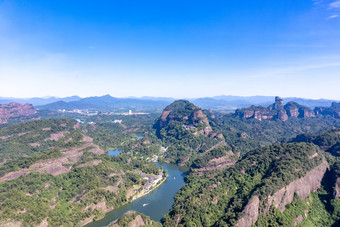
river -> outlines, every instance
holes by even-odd
[[[170,211],[173,205],[174,201],[174,196],[185,183],[184,180],[185,173],[187,170],[186,168],[175,165],[162,163],[164,164],[158,164],[168,171],[168,177],[166,181],[160,186],[148,194],[132,202],[107,213],[103,219],[88,224],[86,227],[90,227],[107,226],[111,222],[119,218],[125,213],[130,210],[134,210],[144,214],[148,216],[153,220],[160,222],[161,218]],[[148,204],[144,206],[144,204]]]

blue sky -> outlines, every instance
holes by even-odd
[[[204,1],[150,0],[80,1],[48,0],[22,1],[0,0],[0,97],[67,96],[73,95],[88,96],[110,94],[117,97],[138,96],[162,96],[182,98],[224,95],[266,95],[295,96],[309,98],[328,98],[340,100],[340,0],[244,0]]]

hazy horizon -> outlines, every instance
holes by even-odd
[[[149,96],[126,96],[122,97],[114,96],[110,94],[102,94],[104,95],[87,96],[83,96],[75,95],[59,97],[60,96],[45,96],[37,97],[39,96],[31,97],[6,97],[0,96],[0,99],[32,99],[36,98],[41,99],[46,99],[53,98],[60,99],[74,97],[78,97],[82,99],[86,98],[95,97],[100,97],[108,95],[115,98],[130,99],[149,99],[147,98],[152,99],[152,98],[159,99],[173,99],[177,100],[181,99],[185,100],[186,99],[193,99],[208,98],[229,97],[233,97],[250,98],[254,97],[273,98],[277,96],[278,95],[253,95],[247,96],[227,95],[208,96],[196,97],[190,97],[192,98],[186,97],[169,97]],[[288,96],[286,97],[282,96],[278,96],[283,99],[292,98],[298,98],[309,100],[330,100],[339,101],[340,99],[336,99],[318,98],[310,98],[298,97]]]
[[[254,1],[250,0],[238,1],[145,1],[114,2],[110,1],[82,1],[81,4],[75,1],[36,1],[32,2],[4,0],[0,2],[0,97],[41,97],[48,96],[65,97],[77,94],[82,97],[110,94],[115,97],[144,96],[183,98],[208,97],[231,94],[235,96],[251,96],[256,95],[340,100],[339,88],[340,84],[340,0],[316,0]]]

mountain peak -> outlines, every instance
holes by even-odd
[[[201,109],[190,102],[186,100],[177,100],[172,103],[165,108],[160,117],[155,124],[155,129],[160,130],[167,127],[171,124],[179,124],[183,126],[187,130],[191,130],[196,132],[194,133],[199,133],[207,136],[212,130],[210,126],[207,117],[203,113]]]

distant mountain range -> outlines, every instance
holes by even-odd
[[[55,102],[45,105],[37,106],[38,109],[58,110],[63,109],[68,110],[81,109],[85,109],[93,111],[104,111],[119,112],[131,110],[135,112],[148,112],[160,110],[170,103],[169,101],[155,98],[156,99],[134,98],[119,98],[113,97],[109,95],[104,95],[106,96],[92,97],[84,98],[76,101],[72,101],[68,102],[62,100],[57,102]]]
[[[175,100],[174,98],[162,97],[139,97],[117,98],[109,95],[102,96],[82,98],[78,96],[74,96],[62,98],[53,97],[47,98],[31,98],[27,99],[19,98],[4,98],[0,97],[0,104],[3,104],[13,102],[17,102],[23,104],[28,103],[33,104],[36,108],[41,109],[55,110],[62,109],[68,110],[79,109],[84,109],[100,111],[125,111],[130,109],[134,111],[160,111]],[[225,110],[234,110],[238,108],[243,108],[255,105],[267,106],[271,104],[275,96],[251,96],[247,97],[239,96],[216,96],[212,97],[205,97],[201,98],[187,99],[194,104],[201,107],[202,109]],[[318,100],[289,97],[284,99],[284,104],[293,101],[310,108],[320,107],[329,107],[333,102],[337,102],[337,100],[318,99]]]
[[[241,96],[214,96],[216,97],[211,97],[192,99],[188,99],[193,103],[199,106],[204,109],[228,109],[233,110],[233,109],[249,107],[249,106],[254,105],[266,106],[270,105],[275,98],[275,96],[247,96],[249,97]],[[310,108],[314,108],[320,106],[330,106],[334,102],[339,102],[336,100],[320,99],[316,100],[312,99],[307,99],[295,97],[285,97],[284,100],[284,104],[287,104],[289,102],[296,102],[302,105]]]
[[[82,98],[78,96],[73,96],[69,97],[61,98],[56,97],[40,98],[41,97],[27,98],[16,98],[0,97],[0,104],[6,104],[12,102],[14,102],[22,104],[28,103],[33,105],[35,106],[44,105],[60,101],[68,102],[81,100]]]

